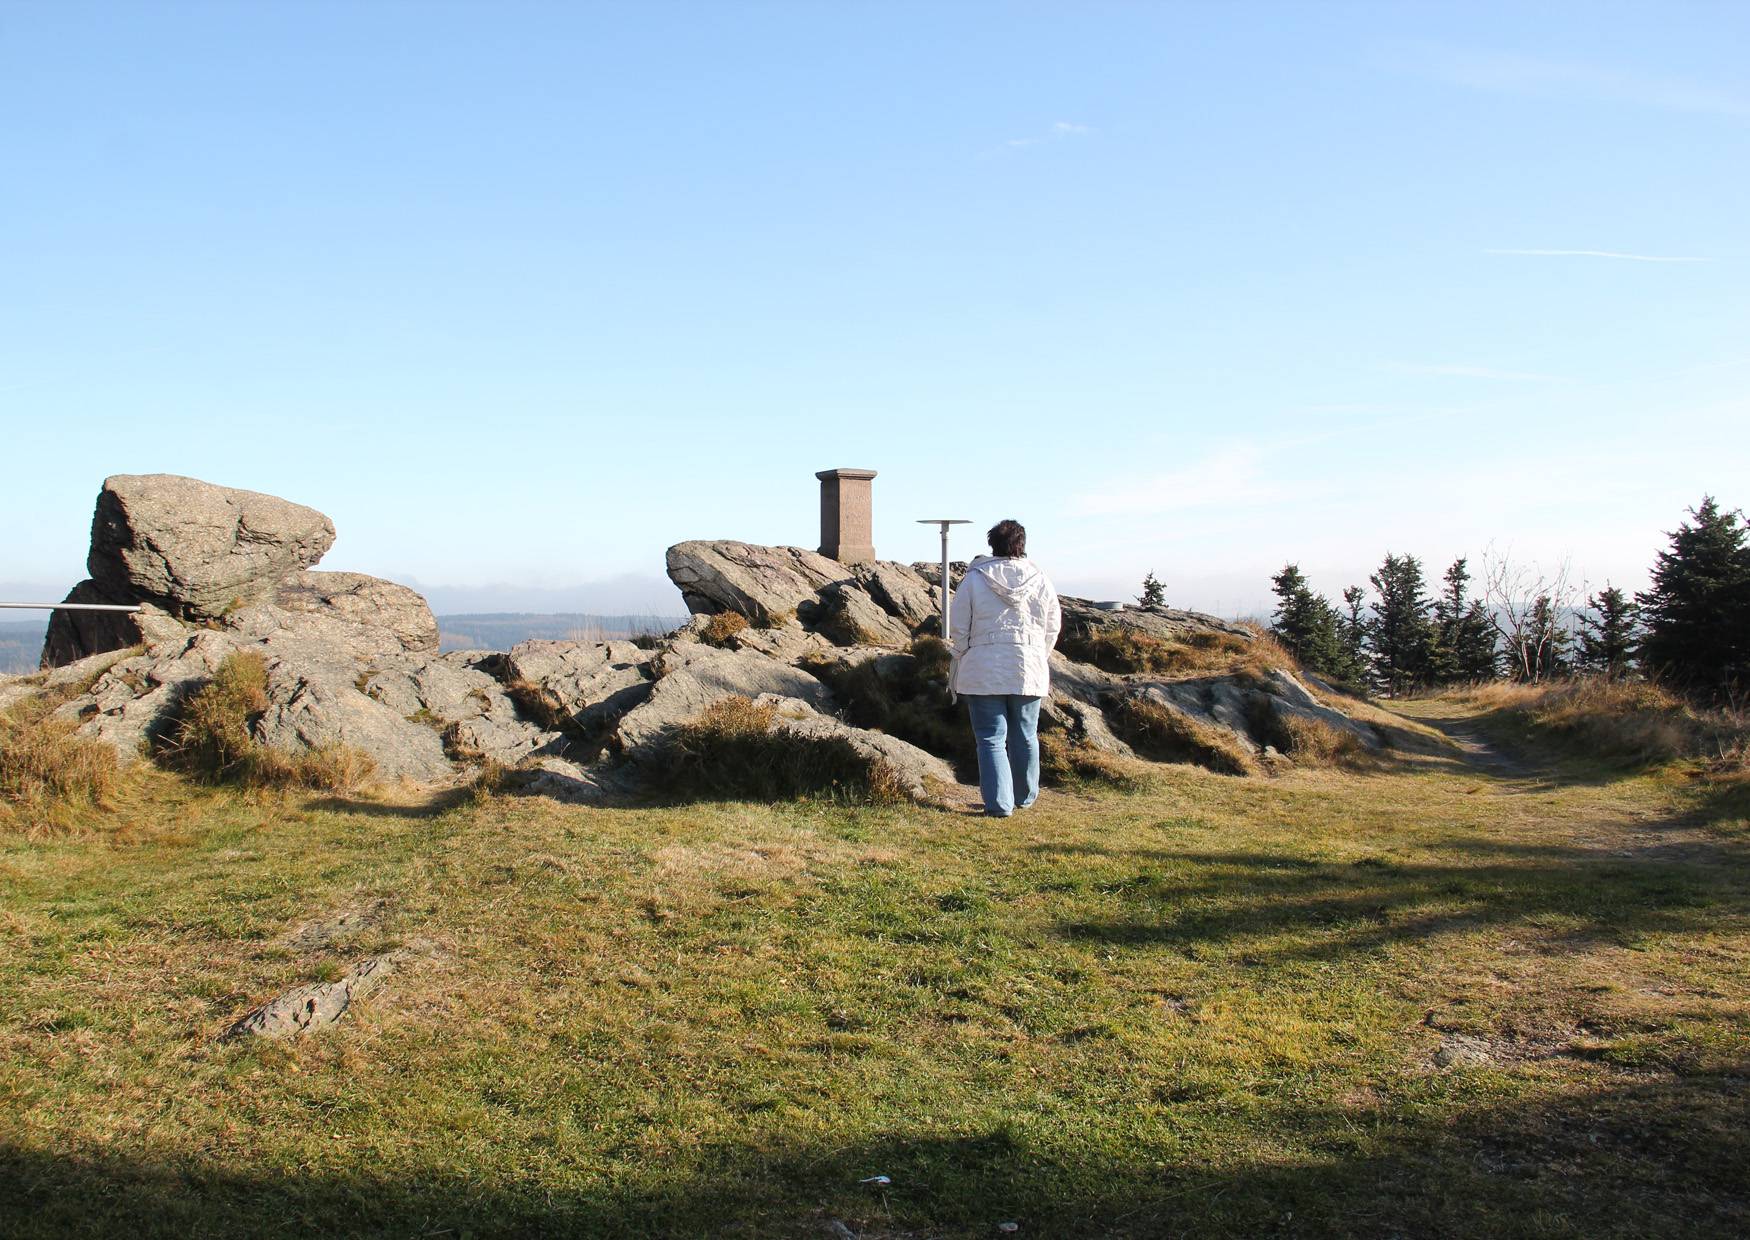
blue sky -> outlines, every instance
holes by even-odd
[[[1176,603],[1240,612],[1268,606],[1268,575],[1292,558],[1333,595],[1392,550],[1444,561],[1495,544],[1636,586],[1666,530],[1705,492],[1750,503],[1750,5],[707,4],[0,4],[0,440],[6,454],[0,590],[64,588],[80,575],[91,502],[105,474],[165,471],[281,494],[328,511],[342,534],[326,564],[431,585],[508,584],[581,607],[674,609],[660,578],[662,548],[688,536],[812,543],[818,468],[875,467],[878,551],[901,560],[933,555],[926,515],[1027,521],[1035,553],[1067,589],[1118,596],[1153,569]]]

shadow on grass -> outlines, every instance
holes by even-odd
[[[1712,931],[1750,908],[1750,860],[1733,842],[1683,842],[1607,852],[1537,844],[1453,843],[1468,856],[1452,863],[1408,863],[1371,857],[1347,864],[1251,852],[1206,853],[1038,846],[1039,853],[1099,854],[1163,866],[1163,873],[1142,872],[1124,882],[1120,892],[1129,914],[1108,920],[1063,922],[1058,931],[1067,937],[1112,945],[1188,948],[1243,939],[1288,940],[1288,945],[1264,948],[1265,956],[1326,959],[1371,951],[1385,945],[1496,926],[1557,928],[1568,942],[1587,940],[1633,944],[1641,935]]]
[[[581,1188],[553,1163],[518,1178],[497,1178],[486,1168],[386,1175],[367,1162],[346,1173],[303,1174],[259,1171],[198,1159],[158,1162],[135,1155],[78,1155],[0,1145],[0,1230],[17,1237],[343,1234],[397,1236],[750,1236],[985,1237],[1012,1220],[1022,1235],[1061,1237],[1518,1235],[1606,1237],[1744,1234],[1750,1227],[1750,1082],[1741,1063],[1732,1073],[1661,1080],[1457,1112],[1290,1102],[1263,1119],[1294,1152],[1245,1161],[1243,1139],[1223,1150],[1231,1165],[1185,1151],[1166,1112],[1158,1146],[1129,1139],[1095,1147],[1044,1127],[1004,1128],[951,1137],[889,1136],[814,1146],[720,1143],[673,1161],[651,1161],[616,1183]],[[1181,1104],[1189,1110],[1219,1108],[1219,1097]],[[892,1179],[885,1189],[857,1183],[877,1173]]]

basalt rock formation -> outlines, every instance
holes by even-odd
[[[142,605],[113,622],[59,612],[44,649],[45,672],[0,685],[0,708],[47,687],[77,690],[55,713],[130,762],[164,749],[185,703],[233,656],[251,654],[266,667],[265,704],[248,721],[255,742],[291,754],[343,746],[369,755],[379,776],[426,785],[457,781],[485,763],[502,767],[511,786],[582,801],[662,791],[670,738],[732,694],[772,706],[773,734],[841,743],[885,767],[916,800],[940,800],[951,781],[971,779],[964,723],[947,698],[945,650],[935,640],[938,567],[879,562],[847,566],[808,550],[722,541],[681,542],[667,552],[667,569],[695,618],[655,643],[528,641],[507,652],[438,652],[436,623],[423,598],[404,586],[359,574],[313,571],[335,532],[321,512],[273,497],[158,475],[108,479],[98,500],[89,565],[92,576],[73,596]],[[1209,616],[1166,608],[1119,609],[1069,597],[1044,726],[1064,743],[1111,755],[1190,760],[1243,771],[1291,746],[1295,723],[1320,725],[1366,749],[1380,745],[1374,732],[1319,698],[1286,667],[1255,658],[1253,630]]]

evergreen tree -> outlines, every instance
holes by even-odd
[[[1624,675],[1631,667],[1636,654],[1639,607],[1621,590],[1607,584],[1606,588],[1587,599],[1589,614],[1581,617],[1579,637],[1579,663],[1584,670],[1612,677]]]
[[[1455,640],[1454,670],[1458,681],[1474,684],[1495,678],[1499,673],[1499,657],[1496,632],[1482,600],[1473,600],[1460,620]]]
[[[1470,580],[1465,557],[1458,557],[1444,573],[1445,590],[1433,603],[1434,640],[1431,657],[1430,678],[1437,685],[1468,679],[1462,666],[1463,629],[1469,615],[1466,597],[1466,588]]]
[[[1670,548],[1657,554],[1651,590],[1637,595],[1646,628],[1640,651],[1643,668],[1683,689],[1719,699],[1750,682],[1750,547],[1746,546],[1746,529],[1741,513],[1723,510],[1710,495],[1670,537]]]
[[[1398,697],[1427,683],[1432,669],[1434,630],[1429,617],[1431,605],[1425,594],[1421,563],[1413,556],[1395,556],[1388,553],[1379,571],[1369,577],[1379,600],[1374,605],[1368,632],[1372,669],[1375,681],[1390,694]]]
[[[1365,593],[1362,587],[1352,585],[1344,590],[1343,597],[1347,611],[1338,618],[1338,632],[1345,666],[1351,669],[1349,681],[1359,687],[1365,686],[1368,666],[1366,647],[1368,628],[1363,612]]]
[[[1298,660],[1315,670],[1321,670],[1336,647],[1335,615],[1327,602],[1312,591],[1296,565],[1289,563],[1272,580],[1272,589],[1280,601],[1273,619],[1273,633]]]
[[[1142,585],[1142,592],[1138,597],[1138,604],[1144,607],[1156,607],[1164,605],[1164,584],[1150,571],[1146,575]]]
[[[1364,666],[1353,654],[1346,638],[1346,624],[1343,616],[1322,596],[1312,591],[1296,565],[1289,564],[1271,580],[1280,605],[1273,619],[1273,633],[1307,669],[1349,688],[1364,688]]]

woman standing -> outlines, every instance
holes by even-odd
[[[974,558],[952,602],[950,622],[953,659],[949,687],[966,698],[976,743],[984,813],[999,818],[1032,804],[1037,797],[1040,771],[1037,725],[1041,700],[1049,691],[1049,658],[1062,624],[1057,594],[1043,571],[1026,557],[1026,530],[1017,521],[1002,520],[987,533],[992,555]]]

